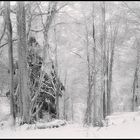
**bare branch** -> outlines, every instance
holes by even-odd
[[[140,19],[140,17],[133,9],[129,7],[127,3],[124,1],[123,2],[123,3],[125,6],[126,7],[134,14],[135,14],[136,17]]]
[[[0,44],[0,48],[1,48],[7,45],[9,43],[7,42],[5,43],[1,45]],[[18,40],[19,39],[14,39],[12,40],[13,42]]]
[[[55,100],[55,96],[50,93],[45,91],[46,90],[41,89],[40,93],[41,92],[44,92],[49,95],[53,97]]]

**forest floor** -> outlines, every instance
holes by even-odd
[[[108,125],[100,128],[98,127],[94,128],[90,127],[87,128],[82,126],[82,124],[78,124],[74,123],[75,124],[69,123],[68,122],[65,126],[61,126],[57,128],[36,129],[27,129],[30,127],[27,125],[19,126],[12,130],[10,128],[8,124],[7,127],[6,127],[0,130],[0,138],[46,138],[140,138],[140,131],[139,133],[140,127],[140,112],[126,112],[122,113],[117,112],[119,113],[115,113],[110,116],[107,117],[108,121]],[[6,105],[4,106],[0,106],[0,120],[1,118],[3,119],[9,111]]]

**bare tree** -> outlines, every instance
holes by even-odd
[[[111,28],[111,33],[110,31],[111,36],[110,47],[110,49],[108,49],[108,54],[107,52],[108,60],[108,64],[107,62],[108,66],[108,70],[107,73],[108,71],[108,76],[107,81],[108,79],[107,83],[108,81],[107,85],[108,83],[107,88],[107,115],[110,115],[111,113],[111,109],[112,111],[111,106],[111,93],[112,89],[111,91],[112,87],[112,75],[113,75],[112,71],[114,63],[114,56],[116,43],[117,35],[118,35],[119,21],[118,22],[114,28]],[[110,26],[112,26],[111,24]]]
[[[85,116],[85,120],[84,124],[88,125],[88,126],[92,124],[92,89],[93,85],[92,80],[91,76],[92,78],[91,69],[90,55],[89,50],[89,36],[88,27],[86,19],[86,16],[85,19],[85,24],[86,38],[86,57],[87,63],[88,77],[88,87],[87,100],[87,104]]]
[[[93,78],[93,87],[94,85],[93,92],[93,126],[95,126],[97,121],[98,121],[97,118],[97,106],[98,108],[97,104],[97,100],[96,85],[96,36],[94,35],[96,35],[95,20],[95,9],[94,11],[95,7],[93,2],[93,9],[92,13],[93,11],[92,16],[93,20],[93,24],[92,28],[93,26],[93,31],[91,32],[93,32],[92,36],[93,40],[93,73],[92,78],[93,76],[92,80]]]
[[[26,34],[26,18],[25,7],[24,2],[17,2],[17,24],[18,42],[18,57],[19,75],[19,90],[21,106],[20,107],[20,111],[23,118],[23,123],[29,123],[30,121],[30,97],[29,80],[28,74],[27,61],[27,51]]]
[[[56,31],[56,27],[54,27],[54,31],[55,45],[55,66],[56,80],[56,108],[57,114],[56,116],[59,120],[59,87],[58,83],[59,85],[58,76],[58,49],[57,42]]]
[[[63,105],[63,116],[65,120],[67,120],[66,107],[66,103],[69,98],[68,96],[66,99],[66,95],[67,83],[67,70],[65,73],[65,77],[64,82],[65,92],[63,96],[64,96]]]
[[[101,5],[102,21],[101,22],[101,109],[100,113],[104,119],[106,116],[106,77],[107,79],[106,74],[106,30],[105,15],[105,11],[106,13],[105,8],[105,2],[102,2]]]
[[[14,75],[13,62],[13,52],[12,37],[12,28],[10,16],[10,2],[5,2],[4,5],[5,9],[5,13],[4,15],[6,26],[8,41],[8,45],[9,49],[8,50],[9,56],[9,60],[10,76],[10,113],[12,117],[13,125],[15,125],[15,116],[16,118],[15,113],[14,98],[14,82],[13,78],[14,80],[13,73]]]

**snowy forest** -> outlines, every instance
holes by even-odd
[[[117,137],[126,138],[140,138],[140,45],[140,2],[136,1],[45,1],[0,1],[0,138],[92,138],[119,138]]]

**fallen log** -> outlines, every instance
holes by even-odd
[[[46,123],[37,123],[36,126],[37,129],[41,129],[52,128],[57,128],[63,126],[64,126],[68,123],[64,120],[54,120],[54,121]]]

